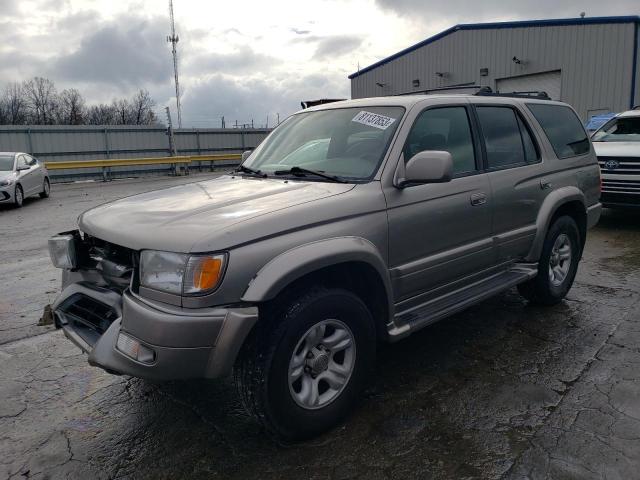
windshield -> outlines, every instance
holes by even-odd
[[[0,171],[13,171],[14,163],[14,157],[12,156],[0,156]]]
[[[284,121],[255,151],[244,165],[268,175],[295,167],[299,167],[346,179],[361,180],[370,179],[376,172],[404,112],[403,107],[363,107],[325,110],[297,114]]]
[[[640,116],[636,117],[620,117],[613,119],[605,125],[592,136],[592,141],[597,142],[640,142]]]

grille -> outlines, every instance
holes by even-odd
[[[87,253],[87,267],[91,268],[95,268],[101,272],[104,279],[113,287],[122,290],[129,286],[137,263],[138,252],[115,244],[110,243],[85,234],[83,243]]]
[[[640,157],[604,157],[598,157],[598,160],[602,173],[607,174],[636,175],[640,176]],[[611,167],[611,162],[615,162],[616,166]],[[610,167],[607,166],[607,162],[610,162]]]
[[[603,179],[602,184],[602,193],[621,193],[635,195],[640,195],[640,177],[636,180],[617,180]]]
[[[118,313],[112,308],[86,295],[80,293],[76,293],[67,299],[58,309],[68,324],[90,345],[94,345],[99,338],[118,317]]]

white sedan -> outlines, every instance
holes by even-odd
[[[21,207],[25,198],[37,194],[42,198],[47,198],[50,194],[50,185],[49,174],[42,162],[28,154],[19,152],[0,152],[0,204],[12,204],[17,207]]]

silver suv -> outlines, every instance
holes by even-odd
[[[551,305],[560,301],[572,286],[589,227],[597,223],[601,212],[599,167],[590,140],[572,108],[559,102],[498,96],[420,95],[343,101],[305,110],[286,119],[235,171],[216,179],[137,195],[91,209],[79,217],[79,229],[53,237],[49,243],[53,264],[63,269],[63,291],[52,307],[57,327],[88,355],[89,363],[113,373],[153,379],[217,378],[233,371],[245,407],[272,433],[284,439],[302,439],[330,428],[344,417],[357,400],[375,360],[377,342],[395,342],[426,326],[514,286],[531,302]]]
[[[591,136],[599,162],[602,174],[602,192],[601,201],[604,207],[617,208],[640,207],[640,109],[636,109],[618,114],[599,129]]]

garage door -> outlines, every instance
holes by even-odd
[[[496,85],[498,92],[506,93],[530,91],[544,91],[554,100],[561,100],[561,71],[552,71],[536,74],[526,75],[501,79],[496,80]]]

